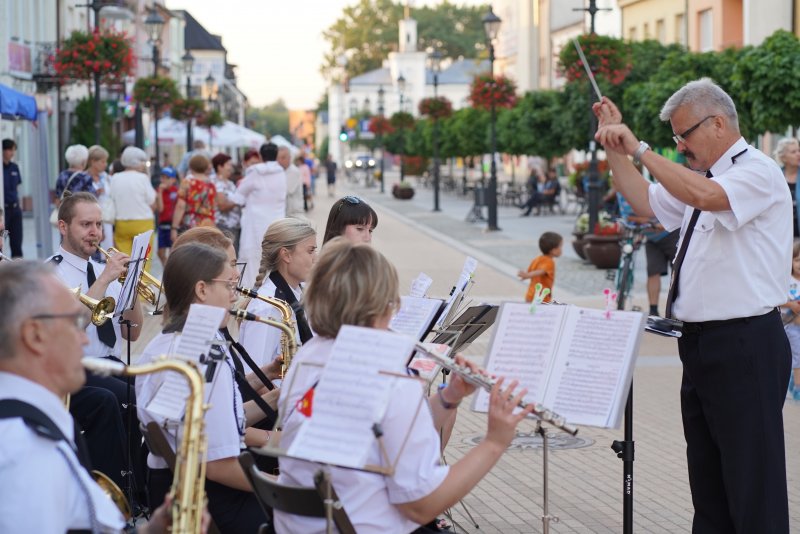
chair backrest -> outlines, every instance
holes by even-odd
[[[343,534],[355,534],[355,530],[332,487],[328,485],[323,473],[318,473],[315,477],[316,488],[304,488],[288,486],[278,483],[276,479],[261,472],[256,466],[252,453],[245,451],[239,457],[239,461],[253,489],[257,499],[268,516],[272,516],[272,510],[276,510],[293,515],[322,518],[326,517],[325,496],[329,487],[333,504],[333,520],[338,530]]]

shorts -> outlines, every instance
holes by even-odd
[[[789,340],[792,357],[792,368],[796,369],[800,368],[800,325],[790,323],[784,327],[786,332],[787,337]]]
[[[158,229],[158,248],[161,249],[171,248],[172,244],[171,235],[171,224],[159,224]]]
[[[662,276],[667,275],[669,266],[676,254],[679,235],[679,231],[675,230],[663,238],[657,241],[647,241],[645,245],[647,272],[648,277],[655,276]]]

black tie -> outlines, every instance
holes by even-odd
[[[96,327],[100,341],[110,348],[114,347],[116,343],[116,337],[112,323],[108,320],[101,325]],[[92,264],[88,261],[87,266],[87,280],[89,289],[95,283],[96,278]]]

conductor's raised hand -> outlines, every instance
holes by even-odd
[[[490,394],[490,398],[486,441],[494,443],[505,449],[515,436],[516,427],[533,409],[533,405],[529,405],[515,414],[514,411],[527,393],[527,389],[523,389],[515,394],[514,391],[519,383],[515,379],[507,388],[503,387],[504,378],[499,378],[493,387]]]
[[[597,102],[592,105],[592,109],[598,119],[598,127],[601,127],[614,124],[622,124],[622,114],[612,100],[604,96],[600,102]]]
[[[595,139],[608,151],[614,152],[625,155],[633,155],[639,146],[639,141],[626,125],[622,124],[613,124],[600,127],[595,135]]]

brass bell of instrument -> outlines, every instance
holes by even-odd
[[[70,290],[91,312],[91,321],[95,326],[99,326],[105,323],[108,319],[112,318],[116,305],[115,300],[111,297],[106,297],[100,300],[94,299],[85,294],[81,293],[80,286]]]

